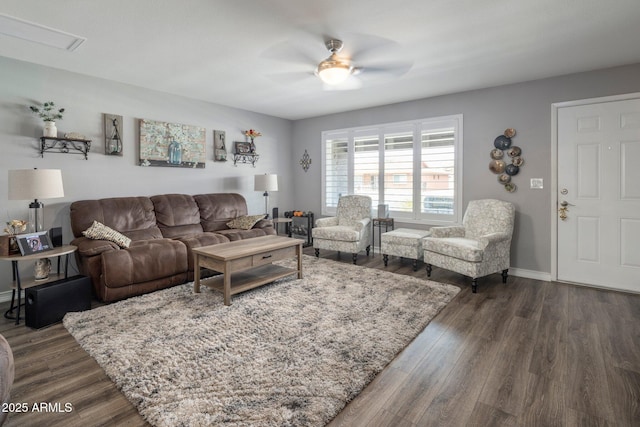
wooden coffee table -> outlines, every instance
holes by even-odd
[[[231,296],[238,293],[272,282],[277,279],[297,274],[298,279],[302,279],[302,240],[291,238],[271,235],[193,249],[194,261],[194,292],[199,293],[201,281],[200,276],[200,268],[204,267],[223,274],[202,281],[206,286],[224,293],[224,305],[231,305]],[[271,262],[297,257],[297,269],[293,269],[275,265]]]

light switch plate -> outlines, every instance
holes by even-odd
[[[543,178],[532,178],[530,181],[530,188],[533,189],[543,189]]]

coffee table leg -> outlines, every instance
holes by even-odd
[[[196,293],[200,293],[200,274],[199,255],[195,253],[194,254],[194,292]]]
[[[228,305],[227,306],[231,305],[231,275],[229,271],[229,267],[228,263],[225,263],[224,270],[224,279],[223,277],[224,283],[223,281],[224,289],[224,305]]]

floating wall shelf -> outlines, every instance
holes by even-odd
[[[259,158],[259,154],[253,153],[238,153],[234,154],[234,166],[237,166],[237,163],[250,163],[254,167]]]
[[[88,155],[91,145],[91,140],[63,138],[41,137],[40,140],[40,151],[41,157],[44,157],[44,152],[50,151],[56,153],[63,153],[78,152],[83,154],[86,160],[88,159]]]

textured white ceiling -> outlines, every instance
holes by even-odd
[[[359,0],[65,0],[1,0],[0,12],[88,38],[74,53],[6,36],[0,34],[0,56],[4,56],[175,94],[290,119],[296,119],[565,74],[640,62],[640,0],[629,0]],[[358,77],[363,84],[359,90],[327,91],[312,72],[317,63],[328,56],[323,41],[329,36],[343,39],[347,56],[365,69]],[[380,72],[393,65],[396,72]]]

